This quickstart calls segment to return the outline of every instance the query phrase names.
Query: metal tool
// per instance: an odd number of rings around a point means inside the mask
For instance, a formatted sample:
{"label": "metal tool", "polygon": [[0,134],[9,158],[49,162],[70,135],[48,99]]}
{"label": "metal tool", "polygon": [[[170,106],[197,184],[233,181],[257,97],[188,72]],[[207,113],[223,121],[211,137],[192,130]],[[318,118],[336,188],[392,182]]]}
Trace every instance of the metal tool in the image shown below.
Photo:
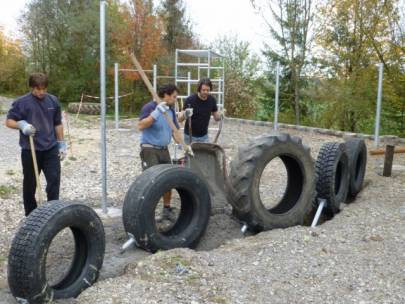
{"label": "metal tool", "polygon": [[34,170],[36,182],[38,196],[39,204],[42,204],[43,202],[42,189],[40,182],[39,172],[38,167],[35,148],[33,137],[34,136],[29,136],[30,147],[32,156]]}

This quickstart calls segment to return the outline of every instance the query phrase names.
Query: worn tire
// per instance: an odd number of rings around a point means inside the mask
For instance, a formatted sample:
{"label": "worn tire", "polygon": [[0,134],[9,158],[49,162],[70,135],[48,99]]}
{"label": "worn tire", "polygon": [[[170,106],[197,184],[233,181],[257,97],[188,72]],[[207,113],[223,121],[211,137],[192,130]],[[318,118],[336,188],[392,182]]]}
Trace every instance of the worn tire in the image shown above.
{"label": "worn tire", "polygon": [[346,151],[349,159],[349,170],[350,174],[349,191],[349,197],[354,199],[362,189],[366,170],[367,158],[367,148],[364,140],[360,139],[350,139],[345,142]]}
{"label": "worn tire", "polygon": [[[66,203],[59,201],[52,201],[41,206],[33,211],[23,222],[13,240],[8,259],[8,281],[11,292],[17,298],[25,299],[29,303],[46,303],[59,298],[70,298],[78,296],[82,291],[93,284],[98,278],[103,262],[105,247],[105,237],[102,223],[98,216],[90,207],[76,203]],[[53,286],[49,286],[46,277],[46,258],[49,247],[54,237],[66,227],[70,227],[75,240],[75,254],[69,271],[61,281]]]}
{"label": "worn tire", "polygon": [[80,103],[69,103],[68,106],[68,112],[76,114],[79,110],[80,108],[80,114],[95,115],[99,115],[101,112],[101,105],[98,103],[89,103],[85,102],[87,103],[82,103],[81,109],[80,107]]}
{"label": "worn tire", "polygon": [[[207,183],[190,169],[174,165],[157,165],[148,169],[141,174],[130,187],[124,199],[123,212],[123,220],[125,231],[132,234],[135,238],[137,246],[149,251],[154,252],[158,250],[166,250],[181,247],[187,247],[191,248],[195,247],[205,231],[209,221],[211,210],[211,201]],[[168,191],[175,188],[178,192],[181,200],[181,207],[179,216],[177,221],[171,229],[164,233],[158,231],[155,221],[155,210],[160,198]]]}
{"label": "worn tire", "polygon": [[345,202],[349,191],[349,180],[350,176],[349,171],[349,162],[344,143],[328,142],[323,144],[319,152],[316,163],[316,173],[318,178],[316,190],[317,189],[318,198],[322,198],[327,200],[326,211],[333,215],[340,211],[340,204]]}
{"label": "worn tire", "polygon": [[[231,162],[230,182],[234,192],[234,202],[233,211],[234,215],[247,224],[250,229],[254,231],[259,231],[277,228],[283,228],[302,224],[304,220],[305,215],[311,210],[313,201],[315,198],[315,181],[314,162],[310,154],[310,149],[303,145],[300,138],[286,134],[277,134],[257,138],[239,149],[238,157]],[[264,169],[269,162],[276,157],[280,157],[286,168],[288,178],[286,190],[283,197],[275,207],[269,210],[265,208],[260,197],[259,189],[260,183],[260,179]]]}

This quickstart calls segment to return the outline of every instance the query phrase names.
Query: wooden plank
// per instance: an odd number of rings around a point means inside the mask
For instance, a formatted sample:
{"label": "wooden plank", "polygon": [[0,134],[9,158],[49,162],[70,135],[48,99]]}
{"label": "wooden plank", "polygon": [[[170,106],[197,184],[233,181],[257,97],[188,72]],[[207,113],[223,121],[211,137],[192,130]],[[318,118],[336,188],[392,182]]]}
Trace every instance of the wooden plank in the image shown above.
{"label": "wooden plank", "polygon": [[[384,148],[380,149],[378,149],[370,150],[370,155],[384,155],[386,153],[386,149]],[[394,151],[395,154],[405,153],[405,147],[396,147]]]}

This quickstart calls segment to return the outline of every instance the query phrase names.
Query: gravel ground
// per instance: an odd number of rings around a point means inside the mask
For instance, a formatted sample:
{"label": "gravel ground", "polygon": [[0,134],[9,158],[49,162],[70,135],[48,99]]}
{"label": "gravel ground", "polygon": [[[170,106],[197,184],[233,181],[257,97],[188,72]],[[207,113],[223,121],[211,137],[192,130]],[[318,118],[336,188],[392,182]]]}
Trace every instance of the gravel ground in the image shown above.
{"label": "gravel ground", "polygon": [[[354,203],[346,206],[341,213],[317,228],[299,227],[265,232],[258,235],[243,238],[240,232],[240,225],[225,213],[212,216],[206,233],[196,251],[184,249],[172,250],[151,255],[139,249],[133,249],[122,255],[118,254],[119,248],[126,239],[120,218],[104,219],[107,238],[107,250],[100,281],[74,300],[62,301],[67,303],[316,303],[405,303],[405,156],[396,154],[393,178],[380,177],[382,158],[369,157],[366,186]],[[61,199],[80,201],[99,208],[100,196],[100,158],[98,121],[94,118],[83,117],[75,122],[74,116],[70,116],[70,133],[73,144],[67,160],[63,162]],[[5,115],[0,115],[0,184],[7,193],[2,193],[0,199],[0,303],[15,303],[8,291],[6,273],[7,255],[12,238],[23,215],[23,208],[21,200],[21,169],[18,144],[18,132],[4,128]],[[124,121],[120,131],[112,130],[109,122],[108,139],[108,195],[110,206],[121,207],[127,188],[140,172],[138,132],[135,128],[135,121]],[[231,160],[237,151],[237,146],[253,137],[270,131],[266,127],[226,124],[220,143],[226,147],[227,156]],[[301,136],[305,144],[309,145],[314,159],[323,142],[341,140],[337,138],[288,130],[292,134]],[[283,178],[275,174],[271,185],[280,186]],[[274,167],[275,172],[283,172],[278,163]]]}

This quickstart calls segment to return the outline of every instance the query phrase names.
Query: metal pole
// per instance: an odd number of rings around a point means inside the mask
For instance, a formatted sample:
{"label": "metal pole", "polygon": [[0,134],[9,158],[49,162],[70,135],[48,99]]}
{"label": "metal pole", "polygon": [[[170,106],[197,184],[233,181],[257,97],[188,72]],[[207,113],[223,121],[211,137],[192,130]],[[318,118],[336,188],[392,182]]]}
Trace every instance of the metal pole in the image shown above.
{"label": "metal pole", "polygon": [[318,222],[323,209],[324,208],[326,204],[326,200],[324,199],[318,199],[319,205],[317,210],[315,216],[311,225],[311,228],[317,227],[316,226]]}
{"label": "metal pole", "polygon": [[188,79],[187,88],[188,96],[192,95],[191,94],[191,80],[190,82],[191,78],[191,72],[188,72],[187,77],[188,75]]}
{"label": "metal pole", "polygon": [[119,127],[119,92],[119,80],[118,63],[115,63],[114,68],[114,91],[115,109],[115,129],[118,129]]}
{"label": "metal pole", "polygon": [[177,87],[177,83],[178,69],[178,49],[176,49],[175,56],[175,84]]}
{"label": "metal pole", "polygon": [[377,148],[379,144],[380,121],[381,113],[382,93],[383,71],[383,63],[380,63],[379,66],[378,88],[377,99],[377,104],[376,117],[375,126],[374,143],[374,147]]}
{"label": "metal pole", "polygon": [[210,74],[211,62],[211,51],[208,51],[208,64],[207,73],[207,77],[210,78]]}
{"label": "metal pole", "polygon": [[274,124],[274,130],[277,131],[278,129],[278,123],[279,105],[279,81],[280,67],[280,63],[281,62],[277,61],[276,68],[276,80],[275,97]]}
{"label": "metal pole", "polygon": [[106,204],[107,200],[107,182],[106,149],[106,67],[105,44],[105,9],[106,1],[102,0],[100,2],[100,85],[101,117],[101,152],[102,186],[102,199],[101,203],[103,212],[107,214],[107,208]]}
{"label": "metal pole", "polygon": [[157,66],[155,63],[153,66],[153,87],[156,93],[157,89]]}

